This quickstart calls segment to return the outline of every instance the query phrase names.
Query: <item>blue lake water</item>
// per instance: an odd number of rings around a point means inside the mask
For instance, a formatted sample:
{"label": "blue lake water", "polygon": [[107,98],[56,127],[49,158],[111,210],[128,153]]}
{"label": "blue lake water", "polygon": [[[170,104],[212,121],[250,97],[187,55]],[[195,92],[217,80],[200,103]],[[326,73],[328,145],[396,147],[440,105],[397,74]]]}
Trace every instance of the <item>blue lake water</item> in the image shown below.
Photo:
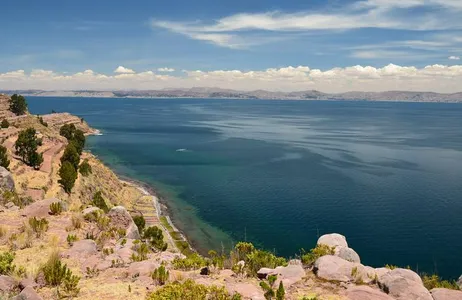
{"label": "blue lake water", "polygon": [[246,240],[285,256],[295,256],[301,248],[309,249],[315,245],[318,235],[333,232],[343,233],[366,265],[382,266],[386,263],[410,267],[421,272],[436,272],[447,278],[457,278],[462,272],[462,104],[289,101],[174,99],[117,99],[28,97],[31,113],[48,113],[52,110],[67,111],[85,118],[92,126],[101,130],[104,135],[89,137],[88,148],[118,173],[141,180],[155,187],[166,200],[175,223],[183,230],[198,249],[229,247],[235,241]]}

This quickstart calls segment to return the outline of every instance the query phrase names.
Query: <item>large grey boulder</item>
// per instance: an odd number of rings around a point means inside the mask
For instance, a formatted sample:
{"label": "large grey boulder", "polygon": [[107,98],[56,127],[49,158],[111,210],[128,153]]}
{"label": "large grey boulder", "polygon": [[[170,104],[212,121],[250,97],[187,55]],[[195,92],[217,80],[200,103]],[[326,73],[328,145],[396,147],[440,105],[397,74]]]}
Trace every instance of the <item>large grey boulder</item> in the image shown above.
{"label": "large grey boulder", "polygon": [[43,298],[39,296],[36,292],[32,287],[28,286],[22,290],[20,294],[12,298],[12,300],[43,300]]}
{"label": "large grey boulder", "polygon": [[441,288],[435,288],[430,291],[432,296],[434,300],[462,300],[462,291],[453,290]]}
{"label": "large grey boulder", "polygon": [[398,300],[433,300],[433,299],[429,291],[425,288],[419,275],[412,271],[407,269],[396,268],[378,278],[378,283],[380,288],[391,296]]}
{"label": "large grey boulder", "polygon": [[72,247],[63,254],[64,257],[69,258],[82,258],[89,257],[98,253],[97,248],[95,241],[88,239],[84,240],[82,240],[74,242]]}
{"label": "large grey boulder", "polygon": [[374,281],[377,276],[374,268],[373,268],[357,263],[350,262],[341,258],[337,256],[331,255],[328,255],[321,257],[315,262],[313,270],[318,277],[330,281],[351,282],[366,283],[370,283]]}
{"label": "large grey boulder", "polygon": [[0,166],[0,189],[4,190],[3,191],[7,190],[9,191],[13,191],[15,188],[15,184],[11,173],[3,167]]}
{"label": "large grey boulder", "polygon": [[320,244],[326,245],[330,247],[335,247],[339,246],[343,247],[348,248],[348,244],[346,240],[345,236],[335,233],[323,235],[318,239],[317,244],[318,245],[322,245]]}
{"label": "large grey boulder", "polygon": [[60,200],[55,198],[50,198],[43,200],[34,202],[23,209],[21,215],[29,218],[32,217],[42,218],[47,217],[51,213],[50,209],[50,205],[57,202],[61,203],[64,208],[68,205],[66,204]]}
{"label": "large grey boulder", "polygon": [[126,238],[135,239],[140,239],[140,235],[137,227],[132,218],[126,209],[122,206],[116,206],[111,209],[107,214],[111,221],[111,225],[118,228],[122,228],[126,230]]}
{"label": "large grey boulder", "polygon": [[354,285],[356,286],[351,286],[347,289],[346,294],[348,298],[348,299],[355,300],[394,300],[394,299],[385,293],[379,290],[371,288],[372,287],[361,285],[358,286]]}
{"label": "large grey boulder", "polygon": [[13,278],[8,276],[2,275],[0,277],[0,292],[8,293],[14,291],[18,288],[18,282]]}
{"label": "large grey boulder", "polygon": [[130,277],[143,276],[150,276],[153,271],[161,265],[157,262],[152,261],[148,260],[143,261],[139,262],[134,262],[130,265],[128,269],[128,273]]}
{"label": "large grey boulder", "polygon": [[335,248],[335,255],[344,259],[348,261],[356,263],[360,263],[361,261],[359,255],[352,249],[347,247],[339,246]]}

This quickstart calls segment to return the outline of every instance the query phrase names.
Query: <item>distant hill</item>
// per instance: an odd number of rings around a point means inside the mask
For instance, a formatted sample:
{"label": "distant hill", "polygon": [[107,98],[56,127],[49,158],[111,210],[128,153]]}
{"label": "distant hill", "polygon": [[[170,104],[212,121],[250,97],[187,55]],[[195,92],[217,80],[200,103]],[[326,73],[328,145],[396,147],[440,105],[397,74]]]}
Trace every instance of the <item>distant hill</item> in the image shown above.
{"label": "distant hill", "polygon": [[428,92],[394,91],[378,92],[361,92],[357,91],[342,93],[325,93],[314,90],[291,92],[275,92],[263,90],[247,91],[241,91],[228,89],[195,87],[188,89],[137,90],[101,91],[84,90],[66,91],[22,90],[9,90],[0,91],[7,94],[19,93],[28,96],[44,96],[67,97],[111,97],[134,98],[199,98],[246,99],[303,100],[353,100],[376,101],[396,101],[419,102],[462,102],[462,92],[459,93],[447,94]]}

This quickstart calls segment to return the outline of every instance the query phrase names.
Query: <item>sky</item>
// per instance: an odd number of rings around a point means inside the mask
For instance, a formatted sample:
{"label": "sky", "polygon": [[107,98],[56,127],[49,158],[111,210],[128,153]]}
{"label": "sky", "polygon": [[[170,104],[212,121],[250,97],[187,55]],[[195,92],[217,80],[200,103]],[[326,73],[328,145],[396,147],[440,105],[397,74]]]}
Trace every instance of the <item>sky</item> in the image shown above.
{"label": "sky", "polygon": [[82,0],[78,1],[49,0],[45,1],[25,0],[21,1],[2,1],[0,24],[0,89],[34,89],[57,90],[86,89],[102,90],[117,89],[146,89],[214,87],[248,90],[263,89],[275,91],[319,90],[327,92],[406,90],[450,93],[462,92],[462,0],[285,0],[157,1]]}

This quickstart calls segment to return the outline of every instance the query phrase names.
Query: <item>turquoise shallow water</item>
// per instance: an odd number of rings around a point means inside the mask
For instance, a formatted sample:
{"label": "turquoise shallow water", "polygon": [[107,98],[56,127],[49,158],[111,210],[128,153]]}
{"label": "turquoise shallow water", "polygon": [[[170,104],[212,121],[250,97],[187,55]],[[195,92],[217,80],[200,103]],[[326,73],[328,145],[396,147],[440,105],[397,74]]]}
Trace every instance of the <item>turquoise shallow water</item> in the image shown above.
{"label": "turquoise shallow water", "polygon": [[151,184],[167,199],[174,221],[201,251],[211,248],[227,247],[235,241],[246,239],[285,256],[293,256],[302,248],[309,249],[314,245],[319,234],[338,232],[346,235],[350,245],[359,253],[364,263],[373,266],[392,264],[411,267],[421,272],[436,272],[448,278],[456,278],[462,273],[462,104],[452,104],[292,101],[214,100],[192,99],[113,99],[29,97],[31,113],[47,113],[52,110],[67,111],[83,117],[93,126],[101,130],[103,135],[89,138],[88,148],[119,173]]}

